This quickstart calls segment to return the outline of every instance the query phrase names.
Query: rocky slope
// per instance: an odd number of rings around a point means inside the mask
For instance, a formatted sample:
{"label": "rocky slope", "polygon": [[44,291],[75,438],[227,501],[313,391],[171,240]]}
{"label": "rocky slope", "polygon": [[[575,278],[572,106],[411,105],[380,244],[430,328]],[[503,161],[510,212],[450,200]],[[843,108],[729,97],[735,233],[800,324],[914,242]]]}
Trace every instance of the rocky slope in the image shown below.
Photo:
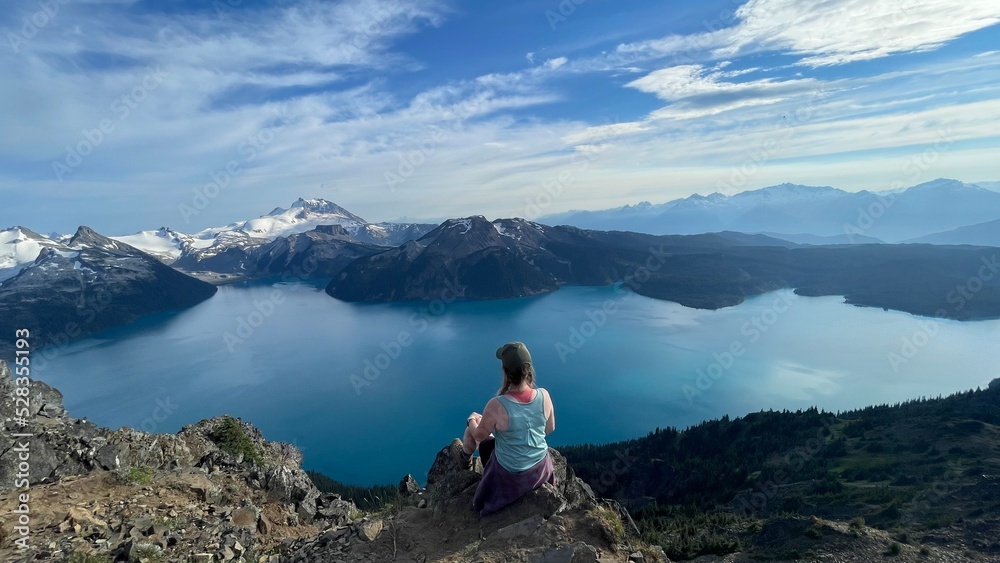
{"label": "rocky slope", "polygon": [[[408,476],[400,483],[400,496],[391,508],[367,515],[337,495],[320,493],[301,468],[302,454],[291,445],[266,441],[252,425],[225,416],[202,421],[173,434],[151,434],[126,428],[111,430],[69,416],[62,407],[60,392],[38,381],[31,381],[27,425],[15,421],[14,381],[6,364],[0,361],[0,531],[0,558],[5,561],[169,562],[178,561],[298,562],[427,561],[626,561],[641,545],[624,534],[619,515],[599,502],[554,449],[560,487],[539,489],[493,517],[480,520],[471,510],[471,496],[482,471],[460,471],[444,448],[430,471],[426,490]],[[16,546],[18,509],[26,503],[30,522],[27,550]],[[16,485],[19,452],[26,442],[30,453],[29,487]],[[31,433],[31,438],[16,437],[17,433]],[[646,552],[655,560],[656,548]],[[24,504],[20,495],[30,495]]]}
{"label": "rocky slope", "polygon": [[34,346],[39,347],[44,343],[60,343],[114,326],[130,322],[144,315],[189,307],[214,295],[216,288],[173,269],[135,248],[103,236],[83,225],[67,243],[54,243],[40,248],[36,258],[22,267],[16,275],[0,283],[0,305],[5,313],[0,318],[0,334],[7,335],[0,339],[0,357],[8,357],[15,329],[28,329],[35,334]]}

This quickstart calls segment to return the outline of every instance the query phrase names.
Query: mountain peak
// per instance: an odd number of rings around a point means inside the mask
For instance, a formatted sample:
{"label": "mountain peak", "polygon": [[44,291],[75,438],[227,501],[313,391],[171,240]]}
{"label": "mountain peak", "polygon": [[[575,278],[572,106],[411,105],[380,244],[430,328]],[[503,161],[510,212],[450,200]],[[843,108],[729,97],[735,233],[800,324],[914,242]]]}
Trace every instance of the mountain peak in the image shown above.
{"label": "mountain peak", "polygon": [[69,241],[68,246],[74,247],[82,245],[95,245],[102,246],[106,244],[112,244],[114,242],[95,231],[87,226],[81,225]]}
{"label": "mountain peak", "polygon": [[980,191],[990,191],[977,185],[965,183],[956,179],[938,178],[933,180],[919,184],[910,188],[905,191],[916,193],[930,191],[959,191],[963,190]]}
{"label": "mountain peak", "polygon": [[[299,197],[288,209],[278,207],[266,215],[240,223],[234,224],[224,230],[242,231],[255,238],[274,239],[278,237],[302,233],[321,225],[341,224],[349,231],[353,232],[367,224],[365,220],[334,203],[321,198],[307,199]],[[218,232],[224,229],[210,229],[202,232],[207,234],[211,231]]]}
{"label": "mountain peak", "polygon": [[448,230],[458,228],[462,229],[460,234],[464,234],[474,230],[478,230],[486,228],[493,228],[492,224],[482,215],[475,215],[464,218],[452,219],[447,220],[440,225],[441,230]]}
{"label": "mountain peak", "polygon": [[300,197],[292,204],[290,209],[300,209],[309,214],[330,215],[328,214],[339,215],[360,221],[364,221],[363,220],[339,205],[322,198],[306,199]]}

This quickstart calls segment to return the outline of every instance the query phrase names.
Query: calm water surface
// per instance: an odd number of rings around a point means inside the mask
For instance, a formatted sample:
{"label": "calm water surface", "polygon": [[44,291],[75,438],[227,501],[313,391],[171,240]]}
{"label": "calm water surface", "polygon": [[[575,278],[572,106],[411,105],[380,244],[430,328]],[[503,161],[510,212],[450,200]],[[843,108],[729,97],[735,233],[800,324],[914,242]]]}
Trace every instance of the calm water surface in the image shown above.
{"label": "calm water surface", "polygon": [[108,426],[174,432],[187,423],[226,413],[252,421],[270,439],[294,443],[305,453],[304,465],[351,484],[394,483],[409,471],[422,481],[437,450],[462,432],[466,415],[480,410],[501,383],[495,348],[508,340],[526,341],[535,361],[539,384],[550,389],[557,411],[557,431],[549,438],[552,445],[609,441],[641,436],[658,426],[685,426],[727,414],[736,416],[763,409],[794,409],[812,406],[833,410],[949,393],[985,385],[1000,374],[1000,321],[934,321],[902,313],[849,306],[839,297],[809,298],[782,291],[752,298],[742,305],[715,311],[696,310],[623,292],[613,287],[568,287],[542,297],[502,301],[418,304],[348,304],[333,299],[312,284],[254,284],[223,286],[212,299],[181,313],[158,315],[74,343],[37,367],[36,376],[62,390],[69,413]]}

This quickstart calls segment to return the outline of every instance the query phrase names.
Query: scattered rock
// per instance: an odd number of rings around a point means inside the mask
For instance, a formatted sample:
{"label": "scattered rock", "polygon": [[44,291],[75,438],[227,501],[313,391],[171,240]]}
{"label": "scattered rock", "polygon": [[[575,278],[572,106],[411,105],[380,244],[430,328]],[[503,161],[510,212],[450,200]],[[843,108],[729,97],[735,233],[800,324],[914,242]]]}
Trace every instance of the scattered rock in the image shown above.
{"label": "scattered rock", "polygon": [[270,535],[274,529],[274,525],[267,516],[262,513],[259,518],[257,522],[257,530],[259,534],[266,535]]}
{"label": "scattered rock", "polygon": [[257,522],[257,510],[252,507],[241,507],[234,510],[230,516],[230,521],[233,525],[248,528],[256,528]]}
{"label": "scattered rock", "polygon": [[411,474],[407,474],[400,482],[398,488],[398,495],[403,498],[408,498],[421,492],[421,489],[415,479]]}
{"label": "scattered rock", "polygon": [[375,540],[383,530],[384,524],[383,520],[379,519],[363,521],[357,524],[357,528],[358,536],[364,541],[370,542]]}

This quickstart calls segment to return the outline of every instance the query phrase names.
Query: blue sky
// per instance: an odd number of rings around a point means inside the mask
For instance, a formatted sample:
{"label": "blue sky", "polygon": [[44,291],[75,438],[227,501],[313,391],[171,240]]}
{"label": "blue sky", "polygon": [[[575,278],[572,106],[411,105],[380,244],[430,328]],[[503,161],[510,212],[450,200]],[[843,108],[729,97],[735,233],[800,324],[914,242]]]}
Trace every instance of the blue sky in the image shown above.
{"label": "blue sky", "polygon": [[368,219],[525,216],[614,206],[718,192],[729,194],[783,182],[878,190],[911,185],[942,176],[974,181],[1000,180],[1000,72],[1000,6],[993,0],[829,0],[823,3],[777,0],[688,2],[583,0],[483,2],[377,0],[264,2],[251,0],[13,0],[0,16],[0,73],[5,78],[0,94],[0,228],[19,224],[43,232],[69,232],[84,223],[110,235],[166,226],[189,232],[259,215],[303,197],[326,197]]}

